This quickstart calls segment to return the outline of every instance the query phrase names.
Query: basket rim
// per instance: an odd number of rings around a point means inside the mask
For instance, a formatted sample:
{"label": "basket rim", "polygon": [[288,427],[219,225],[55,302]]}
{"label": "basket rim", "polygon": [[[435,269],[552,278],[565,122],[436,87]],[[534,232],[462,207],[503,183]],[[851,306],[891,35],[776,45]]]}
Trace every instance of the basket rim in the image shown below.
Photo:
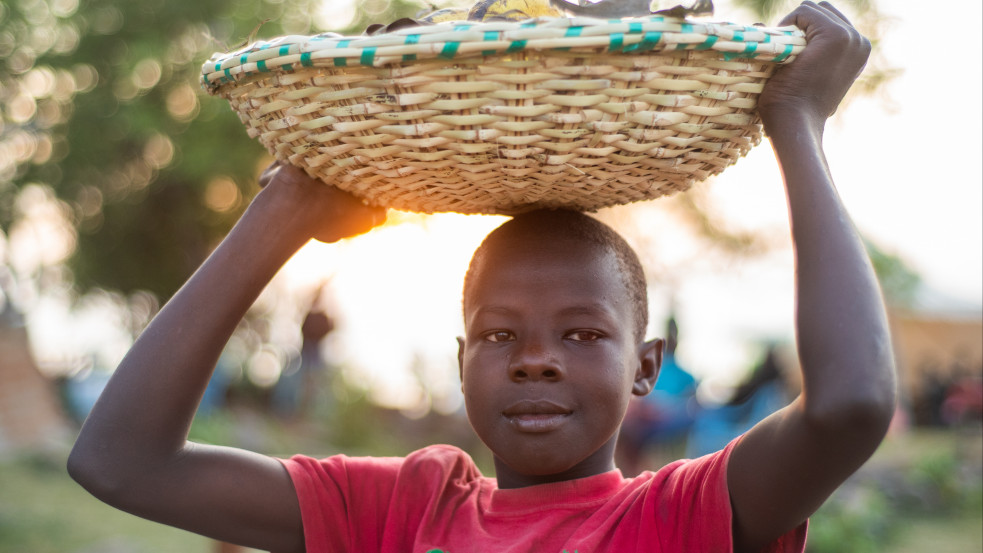
{"label": "basket rim", "polygon": [[231,52],[214,54],[203,64],[201,82],[206,91],[214,94],[225,84],[236,82],[253,75],[274,72],[288,72],[297,68],[325,66],[341,69],[351,66],[380,67],[433,59],[452,60],[465,57],[506,55],[525,50],[546,56],[555,52],[599,50],[629,54],[664,51],[701,50],[719,52],[723,60],[754,59],[758,62],[789,63],[806,45],[804,33],[796,26],[774,27],[750,26],[727,22],[701,22],[668,16],[654,16],[608,20],[583,17],[539,17],[521,21],[457,21],[407,28],[372,36],[345,36],[335,33],[323,33],[315,35],[287,35],[268,40],[261,40]]}

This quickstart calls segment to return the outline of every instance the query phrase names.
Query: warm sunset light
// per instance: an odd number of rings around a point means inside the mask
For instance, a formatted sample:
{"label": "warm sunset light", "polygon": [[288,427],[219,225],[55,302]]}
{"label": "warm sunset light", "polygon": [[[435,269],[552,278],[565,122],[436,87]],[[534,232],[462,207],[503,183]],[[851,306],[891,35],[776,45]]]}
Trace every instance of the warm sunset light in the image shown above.
{"label": "warm sunset light", "polygon": [[435,395],[443,388],[448,397],[457,397],[456,337],[462,333],[460,291],[469,258],[485,234],[503,221],[503,217],[442,214],[428,216],[390,212],[388,224],[365,235],[334,245],[312,242],[299,252],[282,271],[283,284],[293,290],[311,290],[309,294],[297,294],[302,298],[314,294],[318,287],[325,284],[322,301],[337,317],[339,324],[337,335],[331,342],[332,362],[345,366],[356,380],[353,384],[372,388],[375,399],[384,404],[406,408],[415,408],[422,397],[419,380]]}

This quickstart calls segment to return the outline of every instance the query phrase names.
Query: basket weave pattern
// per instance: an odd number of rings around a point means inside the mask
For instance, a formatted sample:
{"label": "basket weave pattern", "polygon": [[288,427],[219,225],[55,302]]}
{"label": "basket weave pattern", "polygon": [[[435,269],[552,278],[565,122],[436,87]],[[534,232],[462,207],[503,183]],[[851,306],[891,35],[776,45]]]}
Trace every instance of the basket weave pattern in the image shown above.
{"label": "basket weave pattern", "polygon": [[613,22],[578,18],[542,18],[525,22],[446,24],[402,30],[377,37],[284,37],[210,60],[203,68],[203,82],[210,92],[226,98],[253,136],[275,156],[372,204],[419,212],[514,213],[538,207],[562,207],[585,210],[655,198],[680,191],[725,169],[760,141],[762,128],[754,110],[758,94],[778,63],[790,60],[805,44],[798,30],[749,27],[730,24],[694,24],[673,18],[655,17]]}

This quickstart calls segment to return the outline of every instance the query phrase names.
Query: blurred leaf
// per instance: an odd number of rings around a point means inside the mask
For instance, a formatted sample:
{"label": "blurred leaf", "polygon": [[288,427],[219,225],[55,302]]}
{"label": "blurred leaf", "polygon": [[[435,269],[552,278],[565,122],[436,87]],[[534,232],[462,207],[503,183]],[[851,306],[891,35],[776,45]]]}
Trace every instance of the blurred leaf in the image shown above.
{"label": "blurred leaf", "polygon": [[[72,208],[79,235],[77,250],[70,263],[82,291],[92,287],[107,287],[130,292],[140,287],[166,297],[182,283],[234,221],[250,196],[263,149],[249,137],[226,103],[202,94],[198,82],[201,61],[214,51],[244,38],[264,19],[274,20],[262,31],[279,34],[310,31],[314,0],[177,2],[88,0],[61,14],[56,7],[72,3],[22,0],[5,5],[0,15],[0,47],[11,50],[0,62],[0,95],[6,107],[0,135],[0,148],[22,151],[13,165],[0,165],[0,229],[7,230],[14,223],[13,199],[20,189],[33,182],[47,183]],[[219,178],[240,188],[233,201],[209,206],[209,186]],[[73,28],[75,40],[61,46],[58,36]]]}
{"label": "blurred leaf", "polygon": [[921,281],[921,276],[902,259],[896,255],[885,251],[873,242],[865,239],[866,248],[886,300],[891,305],[902,307],[910,305]]}

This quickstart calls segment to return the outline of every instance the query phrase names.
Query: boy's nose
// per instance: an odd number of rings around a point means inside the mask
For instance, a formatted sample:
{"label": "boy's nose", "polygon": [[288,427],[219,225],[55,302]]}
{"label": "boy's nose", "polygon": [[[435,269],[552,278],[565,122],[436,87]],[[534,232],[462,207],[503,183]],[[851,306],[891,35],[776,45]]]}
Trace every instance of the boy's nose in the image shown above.
{"label": "boy's nose", "polygon": [[535,381],[542,380],[556,381],[561,379],[564,373],[557,357],[550,349],[539,343],[527,343],[521,345],[511,356],[509,364],[509,375],[511,380],[517,382],[531,380]]}

